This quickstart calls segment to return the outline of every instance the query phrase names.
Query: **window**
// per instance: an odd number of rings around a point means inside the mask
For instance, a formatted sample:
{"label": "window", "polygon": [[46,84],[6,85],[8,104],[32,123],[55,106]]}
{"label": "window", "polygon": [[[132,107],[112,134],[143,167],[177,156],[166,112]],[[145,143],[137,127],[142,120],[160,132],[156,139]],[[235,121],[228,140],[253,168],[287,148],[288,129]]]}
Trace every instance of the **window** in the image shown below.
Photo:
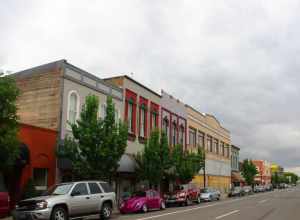
{"label": "window", "polygon": [[212,137],[211,136],[207,136],[207,147],[210,152],[213,152],[212,139]]}
{"label": "window", "polygon": [[205,144],[204,140],[206,139],[204,139],[205,135],[204,133],[199,131],[198,134],[198,144],[201,145],[199,146],[204,148]]}
{"label": "window", "polygon": [[143,137],[145,136],[145,128],[146,116],[146,112],[145,107],[141,107],[140,110],[140,136]]}
{"label": "window", "polygon": [[151,122],[152,128],[156,128],[157,126],[157,113],[156,112],[152,112],[152,117],[151,115],[152,118],[151,119],[152,121]]}
{"label": "window", "polygon": [[132,103],[128,103],[128,131],[132,133],[134,133],[133,128],[133,105]]}
{"label": "window", "polygon": [[225,147],[224,142],[221,141],[220,143],[221,151],[222,156],[225,156]]}
{"label": "window", "polygon": [[109,184],[104,182],[102,183],[100,183],[100,184],[102,188],[106,193],[113,192],[113,191]]}
{"label": "window", "polygon": [[47,190],[48,180],[48,170],[45,168],[34,168],[33,171],[33,179],[36,190]]}
{"label": "window", "polygon": [[184,133],[185,135],[184,130],[184,126],[182,125],[180,126],[179,135],[179,143],[182,145],[184,145]]}
{"label": "window", "polygon": [[79,193],[79,195],[88,195],[88,191],[87,188],[86,183],[78,183],[74,188],[72,192],[73,193]]}
{"label": "window", "polygon": [[100,117],[103,119],[105,119],[107,112],[107,108],[106,104],[102,103],[104,104],[101,104]]}
{"label": "window", "polygon": [[190,128],[189,131],[189,143],[191,147],[196,147],[196,130],[192,128]]}
{"label": "window", "polygon": [[177,126],[175,122],[173,122],[172,127],[172,143],[174,147],[177,143]]}
{"label": "window", "polygon": [[166,116],[163,121],[163,130],[165,133],[167,137],[169,143],[169,122]]}
{"label": "window", "polygon": [[98,184],[96,183],[88,183],[91,195],[92,194],[97,194],[102,193],[102,192]]}
{"label": "window", "polygon": [[78,117],[79,109],[79,96],[76,91],[72,91],[69,93],[68,104],[68,122],[72,124],[75,124]]}

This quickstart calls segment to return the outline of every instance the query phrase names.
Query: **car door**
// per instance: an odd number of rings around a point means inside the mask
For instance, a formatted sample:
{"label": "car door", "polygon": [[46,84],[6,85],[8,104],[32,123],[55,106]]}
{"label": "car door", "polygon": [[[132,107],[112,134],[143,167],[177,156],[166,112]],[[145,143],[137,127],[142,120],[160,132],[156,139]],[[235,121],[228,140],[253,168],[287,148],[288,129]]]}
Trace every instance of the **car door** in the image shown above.
{"label": "car door", "polygon": [[82,216],[90,214],[92,211],[92,202],[90,198],[90,195],[88,190],[87,183],[81,182],[83,183],[77,183],[73,188],[70,195],[70,202],[69,200],[70,208],[70,215],[73,216]]}
{"label": "car door", "polygon": [[88,185],[90,193],[90,198],[92,205],[92,212],[95,213],[99,213],[101,205],[101,201],[103,194],[102,196],[103,191],[102,190],[97,182],[88,182]]}

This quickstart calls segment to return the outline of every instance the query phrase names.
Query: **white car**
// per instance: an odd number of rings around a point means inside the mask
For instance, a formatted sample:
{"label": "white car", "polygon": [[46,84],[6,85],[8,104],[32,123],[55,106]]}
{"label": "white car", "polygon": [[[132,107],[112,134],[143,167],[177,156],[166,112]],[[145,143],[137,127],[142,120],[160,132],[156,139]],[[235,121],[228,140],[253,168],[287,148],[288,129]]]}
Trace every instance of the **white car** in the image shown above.
{"label": "white car", "polygon": [[201,189],[200,199],[204,201],[207,201],[220,200],[221,193],[217,190],[212,188],[203,188],[205,189]]}

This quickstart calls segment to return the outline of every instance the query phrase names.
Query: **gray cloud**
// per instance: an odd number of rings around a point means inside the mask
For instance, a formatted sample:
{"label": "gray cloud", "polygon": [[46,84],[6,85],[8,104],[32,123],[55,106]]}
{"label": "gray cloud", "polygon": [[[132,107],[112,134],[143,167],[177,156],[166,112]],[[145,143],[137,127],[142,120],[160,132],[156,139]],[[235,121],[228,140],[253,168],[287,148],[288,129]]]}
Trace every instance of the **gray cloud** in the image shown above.
{"label": "gray cloud", "polygon": [[54,60],[64,58],[81,67],[102,77],[117,74],[133,72],[136,79],[158,91],[163,88],[185,102],[204,112],[212,113],[231,131],[233,142],[241,147],[241,157],[260,158],[278,162],[285,166],[292,167],[300,166],[300,107],[298,103],[300,92],[300,65],[298,61],[300,50],[300,29],[299,2],[291,0],[277,2],[256,0],[246,1],[157,1],[116,1],[74,1],[22,1],[5,1],[0,6],[0,25],[2,32],[0,39],[0,68],[9,69],[15,71]]}

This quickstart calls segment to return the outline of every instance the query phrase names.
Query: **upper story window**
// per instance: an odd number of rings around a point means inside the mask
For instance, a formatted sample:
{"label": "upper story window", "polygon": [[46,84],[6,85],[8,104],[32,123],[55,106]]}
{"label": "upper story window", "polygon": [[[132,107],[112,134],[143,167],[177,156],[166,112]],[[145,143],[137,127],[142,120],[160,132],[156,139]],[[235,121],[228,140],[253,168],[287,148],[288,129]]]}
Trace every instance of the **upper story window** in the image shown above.
{"label": "upper story window", "polygon": [[213,152],[212,139],[212,137],[211,136],[207,136],[207,149],[211,152]]}
{"label": "upper story window", "polygon": [[177,127],[176,122],[173,122],[172,125],[172,143],[174,147],[177,143]]}
{"label": "upper story window", "polygon": [[127,121],[128,125],[128,132],[134,136],[136,135],[136,104],[137,94],[133,92],[130,90],[126,89],[125,100],[125,121]]}
{"label": "upper story window", "polygon": [[106,117],[107,111],[107,107],[105,103],[102,103],[100,107],[100,117],[103,119],[107,118]]}
{"label": "upper story window", "polygon": [[183,125],[181,125],[179,129],[179,143],[182,145],[184,145],[184,139],[185,129]]}
{"label": "upper story window", "polygon": [[190,128],[189,131],[189,143],[191,147],[195,148],[196,146],[196,130],[192,128]]}
{"label": "upper story window", "polygon": [[68,114],[67,118],[68,122],[72,124],[76,123],[77,118],[78,120],[79,114],[79,96],[77,92],[75,91],[71,91],[69,92],[68,101]]}
{"label": "upper story window", "polygon": [[140,135],[141,137],[145,137],[146,123],[146,110],[145,106],[141,106],[140,109]]}
{"label": "upper story window", "polygon": [[167,137],[169,142],[169,121],[166,116],[163,120],[163,133],[164,131]]}
{"label": "upper story window", "polygon": [[198,142],[199,146],[204,148],[205,144],[205,134],[202,132],[198,131]]}
{"label": "upper story window", "polygon": [[134,133],[133,128],[133,103],[128,103],[128,117],[127,115],[128,119],[127,117],[128,121],[128,131],[132,133]]}
{"label": "upper story window", "polygon": [[159,105],[156,104],[152,102],[150,104],[150,128],[151,130],[158,127],[159,117]]}

